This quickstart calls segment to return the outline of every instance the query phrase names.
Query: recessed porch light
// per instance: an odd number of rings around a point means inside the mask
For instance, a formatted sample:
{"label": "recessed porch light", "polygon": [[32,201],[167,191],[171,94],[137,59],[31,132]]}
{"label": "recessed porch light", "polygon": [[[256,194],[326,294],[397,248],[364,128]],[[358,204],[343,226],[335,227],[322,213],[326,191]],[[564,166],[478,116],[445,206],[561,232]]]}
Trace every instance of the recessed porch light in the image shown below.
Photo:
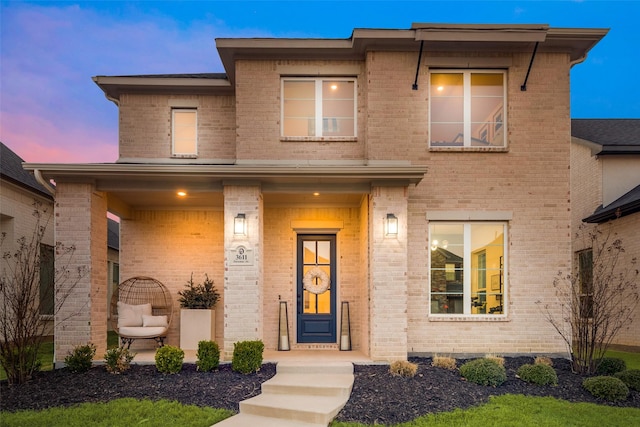
{"label": "recessed porch light", "polygon": [[185,197],[187,196],[187,192],[185,191],[178,191],[177,194],[179,197]]}

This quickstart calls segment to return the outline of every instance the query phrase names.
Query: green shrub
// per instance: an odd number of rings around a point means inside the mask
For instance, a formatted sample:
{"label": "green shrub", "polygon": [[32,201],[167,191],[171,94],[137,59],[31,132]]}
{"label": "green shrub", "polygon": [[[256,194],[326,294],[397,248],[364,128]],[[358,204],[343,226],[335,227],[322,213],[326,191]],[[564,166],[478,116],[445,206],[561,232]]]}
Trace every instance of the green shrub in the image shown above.
{"label": "green shrub", "polygon": [[198,344],[198,349],[196,354],[197,358],[196,365],[198,370],[205,372],[209,372],[218,368],[220,359],[220,352],[219,347],[217,343],[213,341],[200,341]]}
{"label": "green shrub", "polygon": [[434,356],[431,365],[435,367],[438,367],[450,370],[455,370],[457,367],[457,363],[455,358],[442,356]]}
{"label": "green shrub", "polygon": [[477,359],[467,362],[460,367],[460,373],[468,381],[481,385],[499,386],[506,381],[506,371],[504,367],[499,364],[495,359]]}
{"label": "green shrub", "polygon": [[411,362],[402,360],[391,362],[390,367],[390,373],[395,376],[400,376],[408,378],[414,377],[417,372],[418,367],[419,366]]}
{"label": "green shrub", "polygon": [[538,364],[526,364],[521,366],[517,371],[517,376],[521,379],[527,382],[539,385],[558,385],[558,377],[552,366],[540,363]]}
{"label": "green shrub", "polygon": [[629,388],[640,392],[640,369],[632,369],[625,371],[616,373],[614,376],[618,378],[624,382]]}
{"label": "green shrub", "polygon": [[612,375],[618,372],[626,371],[626,362],[620,358],[608,357],[604,357],[598,361],[598,365],[596,371],[597,374],[602,375]]}
{"label": "green shrub", "polygon": [[159,348],[156,352],[155,359],[156,367],[159,372],[174,374],[180,372],[182,368],[184,357],[184,351],[177,347],[167,345]]}
{"label": "green shrub", "polygon": [[232,361],[232,370],[245,374],[247,374],[258,371],[262,365],[264,345],[262,341],[258,340],[254,341],[245,341],[234,343],[234,349]]}
{"label": "green shrub", "polygon": [[129,349],[121,347],[113,348],[107,350],[104,356],[105,362],[105,366],[107,371],[114,374],[119,374],[129,369],[131,362],[135,356],[135,353],[129,351]]}
{"label": "green shrub", "polygon": [[621,379],[609,376],[597,376],[595,377],[588,378],[583,381],[583,387],[595,397],[610,401],[625,400],[629,393],[629,389]]}
{"label": "green shrub", "polygon": [[65,357],[64,361],[67,367],[71,372],[80,373],[88,371],[92,366],[93,359],[96,353],[96,348],[94,344],[90,343],[85,345],[78,345]]}

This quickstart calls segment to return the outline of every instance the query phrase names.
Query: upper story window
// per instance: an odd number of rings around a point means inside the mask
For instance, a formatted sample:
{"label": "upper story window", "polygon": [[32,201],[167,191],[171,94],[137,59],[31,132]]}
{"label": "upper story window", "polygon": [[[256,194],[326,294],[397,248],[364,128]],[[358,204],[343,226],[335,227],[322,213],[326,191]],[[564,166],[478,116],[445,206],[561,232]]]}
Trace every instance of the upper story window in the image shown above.
{"label": "upper story window", "polygon": [[282,119],[281,131],[283,137],[356,137],[356,80],[352,78],[283,78],[282,83]]}
{"label": "upper story window", "polygon": [[504,313],[505,281],[506,273],[505,268],[506,222],[432,222],[429,227],[431,248],[430,278],[431,314],[491,315]]}
{"label": "upper story window", "polygon": [[197,156],[197,109],[193,108],[185,109],[172,109],[172,156]]}
{"label": "upper story window", "polygon": [[493,70],[439,70],[430,72],[430,118],[429,123],[430,147],[506,147],[505,123],[506,101],[506,72]]}

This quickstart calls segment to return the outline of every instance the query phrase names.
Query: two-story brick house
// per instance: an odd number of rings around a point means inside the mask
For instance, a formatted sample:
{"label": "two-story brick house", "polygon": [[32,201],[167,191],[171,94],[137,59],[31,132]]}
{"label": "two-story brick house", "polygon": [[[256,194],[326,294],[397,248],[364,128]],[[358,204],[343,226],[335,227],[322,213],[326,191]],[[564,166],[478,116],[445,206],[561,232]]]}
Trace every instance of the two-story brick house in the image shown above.
{"label": "two-story brick house", "polygon": [[[120,278],[149,275],[166,284],[176,296],[193,272],[196,278],[209,274],[223,293],[218,309],[216,338],[229,358],[236,340],[263,339],[267,349],[277,349],[279,301],[288,302],[291,345],[293,349],[339,349],[342,302],[349,302],[352,347],[375,360],[403,359],[411,354],[518,353],[567,353],[564,344],[545,319],[535,301],[554,302],[552,283],[557,271],[571,267],[571,233],[569,169],[570,139],[570,71],[607,32],[603,29],[551,28],[546,25],[447,25],[415,24],[409,29],[356,29],[348,39],[217,39],[217,48],[225,68],[225,74],[100,76],[93,79],[119,110],[119,160],[113,164],[29,164],[25,167],[56,183],[56,235],[59,240],[77,245],[81,263],[92,269],[67,307],[91,307],[56,329],[58,360],[71,345],[90,340],[99,346],[106,341],[106,293],[103,289],[107,209],[121,216]],[[179,319],[172,324],[168,343],[179,344]]]}

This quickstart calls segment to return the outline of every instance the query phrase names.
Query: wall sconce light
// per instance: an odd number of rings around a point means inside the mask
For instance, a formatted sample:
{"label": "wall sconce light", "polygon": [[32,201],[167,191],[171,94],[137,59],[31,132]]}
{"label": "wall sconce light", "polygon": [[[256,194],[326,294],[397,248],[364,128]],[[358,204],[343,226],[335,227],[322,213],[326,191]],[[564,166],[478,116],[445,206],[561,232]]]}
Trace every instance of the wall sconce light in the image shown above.
{"label": "wall sconce light", "polygon": [[247,233],[246,228],[246,217],[244,213],[238,213],[236,217],[234,219],[234,234],[237,235],[242,235],[246,236]]}
{"label": "wall sconce light", "polygon": [[388,213],[386,219],[386,225],[385,236],[390,237],[396,237],[398,233],[398,219],[394,214],[390,213]]}

